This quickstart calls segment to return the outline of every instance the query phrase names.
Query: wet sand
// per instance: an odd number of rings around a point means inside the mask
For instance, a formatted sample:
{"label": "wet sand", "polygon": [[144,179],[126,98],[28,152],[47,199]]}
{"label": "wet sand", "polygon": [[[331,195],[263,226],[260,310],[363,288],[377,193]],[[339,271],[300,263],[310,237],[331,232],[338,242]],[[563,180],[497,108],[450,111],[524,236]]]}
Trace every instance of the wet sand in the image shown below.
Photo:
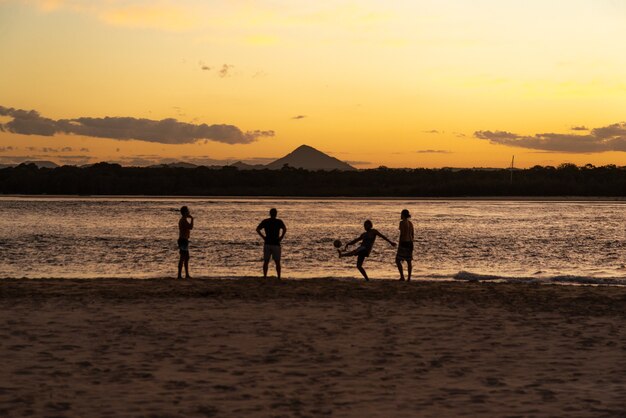
{"label": "wet sand", "polygon": [[382,281],[321,280],[270,282],[246,280],[0,280],[0,416],[126,417],[335,416],[339,417],[446,416],[626,416],[626,288],[482,283],[405,283]]}
{"label": "wet sand", "polygon": [[570,196],[566,195],[560,196],[448,196],[444,197],[430,196],[415,196],[411,197],[385,196],[267,196],[245,196],[239,195],[227,196],[210,196],[204,195],[200,196],[190,195],[177,196],[163,195],[65,195],[43,194],[39,195],[31,194],[2,194],[0,199],[5,198],[13,199],[20,198],[32,200],[39,199],[43,200],[58,199],[106,199],[141,200],[149,199],[168,200],[174,200],[178,202],[182,200],[254,200],[321,201],[422,201],[489,201],[552,202],[626,202],[626,197],[622,196]]}

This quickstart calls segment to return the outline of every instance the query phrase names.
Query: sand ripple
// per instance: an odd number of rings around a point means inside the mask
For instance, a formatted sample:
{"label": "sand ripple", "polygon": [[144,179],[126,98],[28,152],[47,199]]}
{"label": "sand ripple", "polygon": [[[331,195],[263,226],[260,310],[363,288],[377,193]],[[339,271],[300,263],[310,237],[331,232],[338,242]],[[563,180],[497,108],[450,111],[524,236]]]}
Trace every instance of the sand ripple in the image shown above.
{"label": "sand ripple", "polygon": [[618,288],[461,283],[410,283],[321,280],[276,282],[200,280],[191,282],[119,280],[7,280],[0,282],[0,416],[202,417],[223,416],[435,416],[624,416],[626,393],[626,289]]}

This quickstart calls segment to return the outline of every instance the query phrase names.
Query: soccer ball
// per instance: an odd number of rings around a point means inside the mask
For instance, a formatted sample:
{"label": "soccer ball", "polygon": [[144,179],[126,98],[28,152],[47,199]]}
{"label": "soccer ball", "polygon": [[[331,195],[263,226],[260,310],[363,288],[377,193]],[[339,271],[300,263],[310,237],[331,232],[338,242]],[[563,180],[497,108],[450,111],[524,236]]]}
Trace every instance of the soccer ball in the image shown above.
{"label": "soccer ball", "polygon": [[342,246],[342,242],[338,239],[336,239],[333,243],[334,247],[336,248],[340,248]]}

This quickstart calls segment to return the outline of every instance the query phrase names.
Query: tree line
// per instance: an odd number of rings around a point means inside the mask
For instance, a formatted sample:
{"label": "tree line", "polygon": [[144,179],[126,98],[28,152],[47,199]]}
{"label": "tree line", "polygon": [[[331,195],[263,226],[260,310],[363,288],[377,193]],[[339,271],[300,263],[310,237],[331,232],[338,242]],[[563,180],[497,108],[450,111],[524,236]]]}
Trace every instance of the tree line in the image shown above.
{"label": "tree line", "polygon": [[206,167],[188,168],[162,167],[123,167],[117,164],[100,163],[87,167],[64,166],[56,168],[39,168],[33,164],[25,164],[0,170],[0,194],[127,195],[249,196],[390,197],[536,196],[596,196],[619,197],[626,196],[626,167],[564,164],[557,167],[541,166],[518,170],[450,169],[392,169],[384,167],[355,171],[310,171],[286,166],[279,170],[239,170],[235,167],[211,168]]}

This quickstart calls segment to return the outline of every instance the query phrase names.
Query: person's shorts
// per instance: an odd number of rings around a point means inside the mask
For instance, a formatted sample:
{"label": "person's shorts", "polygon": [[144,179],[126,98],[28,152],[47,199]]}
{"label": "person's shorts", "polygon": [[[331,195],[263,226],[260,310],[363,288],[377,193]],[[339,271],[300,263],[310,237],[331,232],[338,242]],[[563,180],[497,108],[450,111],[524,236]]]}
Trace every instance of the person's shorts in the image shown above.
{"label": "person's shorts", "polygon": [[370,254],[371,250],[364,246],[359,246],[357,249],[357,261],[362,263],[366,257],[367,258]]}
{"label": "person's shorts", "polygon": [[413,250],[414,246],[412,241],[401,241],[399,243],[397,252],[396,256],[396,260],[405,261],[409,261],[413,259]]}
{"label": "person's shorts", "polygon": [[273,258],[275,262],[279,262],[281,259],[281,246],[279,245],[271,245],[265,244],[264,247],[264,253],[263,258],[265,262],[267,262],[272,258]]}
{"label": "person's shorts", "polygon": [[365,257],[369,256],[370,252],[370,249],[362,245],[356,249],[357,251],[357,255],[361,256],[362,255]]}
{"label": "person's shorts", "polygon": [[179,238],[177,242],[178,244],[179,251],[182,253],[186,252],[187,254],[189,251],[189,239]]}

